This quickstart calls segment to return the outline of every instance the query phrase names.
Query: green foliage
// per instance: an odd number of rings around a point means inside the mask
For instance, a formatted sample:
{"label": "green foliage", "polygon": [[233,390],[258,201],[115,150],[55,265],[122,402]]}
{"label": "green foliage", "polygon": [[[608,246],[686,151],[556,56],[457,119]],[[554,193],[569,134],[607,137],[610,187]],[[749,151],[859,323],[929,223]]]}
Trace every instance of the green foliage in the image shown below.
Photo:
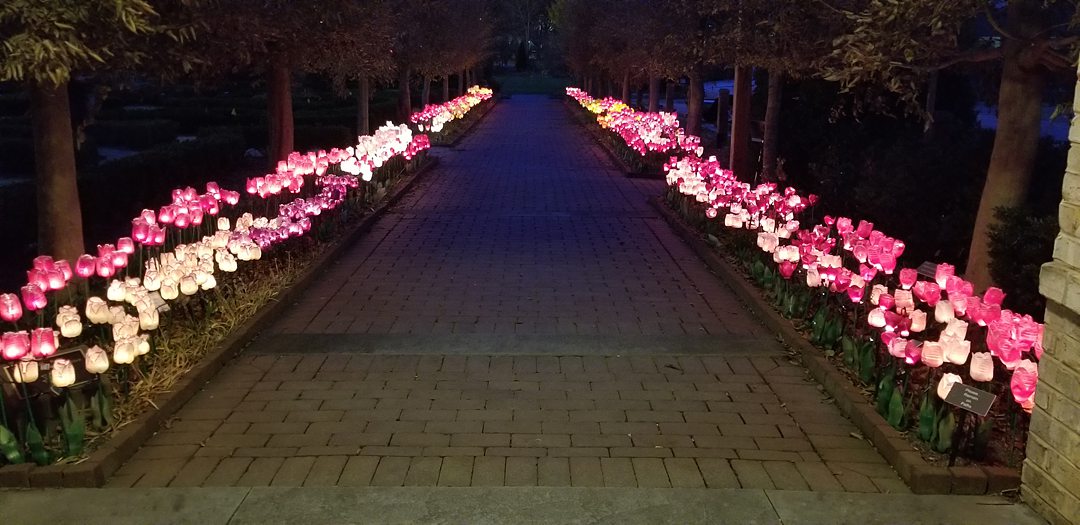
{"label": "green foliage", "polygon": [[150,4],[142,0],[87,1],[76,0],[7,0],[0,4],[0,27],[6,28],[0,46],[5,51],[0,56],[0,81],[17,81],[28,80],[41,84],[61,85],[68,81],[73,71],[100,68],[110,60],[122,59],[138,63],[145,55],[130,46],[134,37],[154,32],[157,13]]}
{"label": "green foliage", "polygon": [[85,444],[85,420],[80,410],[76,405],[72,398],[73,397],[70,393],[60,409],[60,419],[63,431],[64,452],[66,456],[73,457],[81,455]]}
{"label": "green foliage", "polygon": [[953,436],[956,430],[956,419],[954,413],[946,407],[942,408],[945,413],[939,420],[937,431],[937,438],[933,441],[932,446],[935,451],[944,453],[951,450],[953,446]]}
{"label": "green foliage", "polygon": [[1038,214],[1026,208],[999,208],[996,213],[997,222],[991,226],[989,231],[991,263],[990,272],[995,282],[1006,294],[1006,306],[1041,320],[1045,307],[1045,298],[1038,292],[1040,267],[1051,259],[1055,237],[1059,228],[1056,216]]}
{"label": "green foliage", "polygon": [[0,424],[0,453],[9,464],[19,464],[25,462],[22,448],[14,434],[8,429]]}

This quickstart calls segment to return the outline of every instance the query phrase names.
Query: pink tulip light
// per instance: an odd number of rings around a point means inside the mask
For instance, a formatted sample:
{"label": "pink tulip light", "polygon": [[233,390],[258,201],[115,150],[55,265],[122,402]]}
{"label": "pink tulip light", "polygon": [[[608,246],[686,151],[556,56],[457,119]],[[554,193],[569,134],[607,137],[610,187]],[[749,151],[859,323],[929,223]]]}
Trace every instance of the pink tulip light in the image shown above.
{"label": "pink tulip light", "polygon": [[42,309],[47,305],[47,300],[43,290],[35,284],[28,284],[20,289],[22,300],[26,310],[35,311]]}
{"label": "pink tulip light", "polygon": [[29,353],[30,349],[30,338],[28,333],[23,330],[18,332],[7,332],[0,336],[0,354],[6,361],[15,361],[21,359]]}
{"label": "pink tulip light", "polygon": [[22,305],[19,299],[15,294],[6,293],[0,295],[0,319],[13,323],[19,320],[22,316],[23,312]]}
{"label": "pink tulip light", "polygon": [[56,353],[57,349],[57,342],[58,337],[52,328],[38,328],[31,331],[30,339],[30,351],[35,358],[39,359],[48,357]]}
{"label": "pink tulip light", "polygon": [[1038,380],[1038,367],[1036,363],[1025,359],[1019,363],[1013,373],[1010,383],[1010,387],[1014,400],[1026,411],[1030,413],[1034,405],[1034,397]]}
{"label": "pink tulip light", "polygon": [[85,254],[78,257],[75,266],[75,274],[83,278],[88,278],[94,275],[96,271],[96,260],[94,256]]}

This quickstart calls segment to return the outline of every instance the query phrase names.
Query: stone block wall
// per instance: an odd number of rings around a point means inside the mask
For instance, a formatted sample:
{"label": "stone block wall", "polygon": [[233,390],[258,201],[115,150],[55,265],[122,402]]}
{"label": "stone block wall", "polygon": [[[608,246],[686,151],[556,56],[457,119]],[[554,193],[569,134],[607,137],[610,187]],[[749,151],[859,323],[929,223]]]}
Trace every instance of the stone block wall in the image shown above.
{"label": "stone block wall", "polygon": [[[1023,467],[1021,492],[1024,500],[1055,525],[1080,523],[1080,117],[1074,117],[1069,137],[1071,144],[1063,185],[1063,196],[1059,211],[1060,232],[1055,243],[1053,261],[1043,266],[1040,277],[1040,291],[1048,300],[1044,346],[1046,350],[1039,364],[1040,380],[1036,394],[1027,447],[1027,457]],[[1080,115],[1080,82],[1078,82],[1073,106],[1075,114]]]}

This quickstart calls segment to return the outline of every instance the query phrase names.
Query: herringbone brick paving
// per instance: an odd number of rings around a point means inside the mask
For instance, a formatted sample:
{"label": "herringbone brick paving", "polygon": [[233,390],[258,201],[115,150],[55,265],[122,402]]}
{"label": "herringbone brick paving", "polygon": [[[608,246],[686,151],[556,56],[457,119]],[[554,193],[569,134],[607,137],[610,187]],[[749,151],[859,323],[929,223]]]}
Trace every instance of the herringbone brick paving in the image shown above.
{"label": "herringbone brick paving", "polygon": [[[893,471],[804,372],[645,203],[664,189],[662,181],[629,179],[616,171],[556,102],[539,96],[502,101],[456,151],[440,152],[441,164],[318,280],[280,321],[221,373],[109,480],[113,486],[404,485],[481,486],[520,485],[765,488],[879,492],[908,491]],[[531,355],[521,344],[562,340],[553,350]]]}

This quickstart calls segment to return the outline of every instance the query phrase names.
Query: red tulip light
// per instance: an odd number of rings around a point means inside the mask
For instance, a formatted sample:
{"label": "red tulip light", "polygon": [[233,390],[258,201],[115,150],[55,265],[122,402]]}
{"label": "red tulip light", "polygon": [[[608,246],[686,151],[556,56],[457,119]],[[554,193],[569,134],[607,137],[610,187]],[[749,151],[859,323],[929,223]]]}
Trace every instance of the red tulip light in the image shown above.
{"label": "red tulip light", "polygon": [[899,273],[899,279],[902,288],[906,290],[911,289],[914,284],[916,283],[918,275],[916,270],[908,268],[903,268]]}
{"label": "red tulip light", "polygon": [[67,260],[59,260],[55,262],[55,268],[60,271],[62,275],[65,282],[69,281],[74,277],[74,273],[70,264]]}
{"label": "red tulip light", "polygon": [[124,237],[119,239],[118,239],[116,247],[117,251],[128,255],[134,254],[135,248],[133,239],[129,237]]}
{"label": "red tulip light", "polygon": [[21,359],[29,353],[30,349],[30,338],[28,333],[23,330],[18,332],[7,332],[0,336],[0,354],[6,361],[15,361]]}

